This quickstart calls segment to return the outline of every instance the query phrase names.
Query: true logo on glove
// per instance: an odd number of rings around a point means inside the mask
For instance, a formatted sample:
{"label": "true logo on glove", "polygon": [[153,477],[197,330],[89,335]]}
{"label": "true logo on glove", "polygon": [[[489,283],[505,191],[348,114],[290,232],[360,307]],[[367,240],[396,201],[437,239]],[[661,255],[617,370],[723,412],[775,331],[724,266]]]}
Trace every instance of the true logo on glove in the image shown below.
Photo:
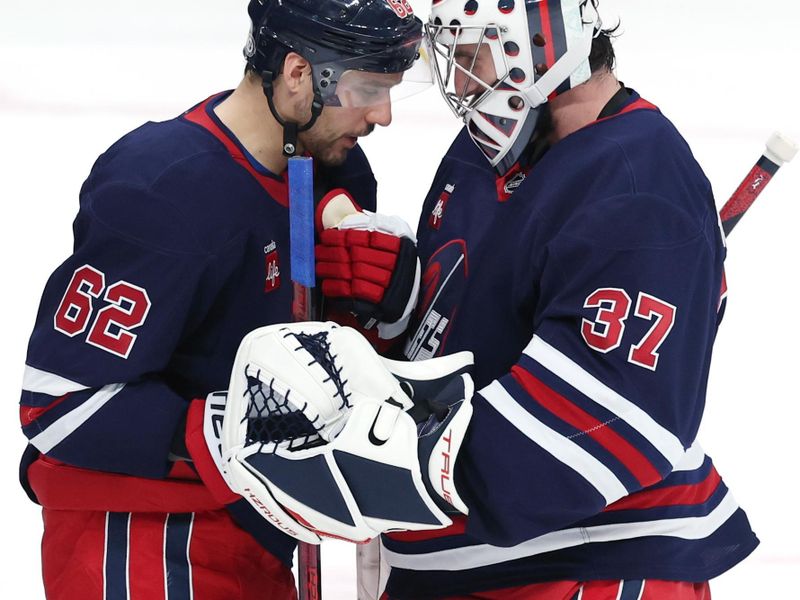
{"label": "true logo on glove", "polygon": [[452,505],[454,504],[451,492],[448,488],[452,480],[451,473],[451,458],[450,454],[451,450],[452,430],[448,430],[447,435],[442,436],[442,441],[446,442],[447,445],[445,449],[441,452],[442,464],[440,472],[440,485],[443,498]]}

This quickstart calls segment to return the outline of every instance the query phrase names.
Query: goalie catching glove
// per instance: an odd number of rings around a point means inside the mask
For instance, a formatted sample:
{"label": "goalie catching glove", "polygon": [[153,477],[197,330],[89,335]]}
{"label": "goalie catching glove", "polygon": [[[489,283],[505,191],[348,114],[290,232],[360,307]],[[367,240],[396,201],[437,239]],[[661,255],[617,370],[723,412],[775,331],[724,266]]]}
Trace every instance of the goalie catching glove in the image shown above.
{"label": "goalie catching glove", "polygon": [[316,227],[320,234],[320,242],[316,248],[316,273],[321,282],[322,293],[333,305],[355,315],[360,325],[370,330],[376,323],[380,339],[393,339],[405,330],[419,292],[420,267],[416,251],[416,240],[408,224],[400,218],[362,210],[348,192],[342,189],[335,189],[327,194],[318,205],[316,215]]}
{"label": "goalie catching glove", "polygon": [[[246,498],[263,516],[285,532],[302,541],[319,544],[321,535],[362,542],[387,531],[435,529],[451,524],[443,509],[467,512],[453,485],[452,470],[471,415],[472,380],[467,373],[473,359],[469,352],[412,364],[383,360],[357,331],[330,323],[299,323],[261,328],[246,336],[238,350],[217,443],[212,428],[205,429],[209,447],[218,458],[218,468],[229,489]],[[217,407],[222,396],[212,396]]]}

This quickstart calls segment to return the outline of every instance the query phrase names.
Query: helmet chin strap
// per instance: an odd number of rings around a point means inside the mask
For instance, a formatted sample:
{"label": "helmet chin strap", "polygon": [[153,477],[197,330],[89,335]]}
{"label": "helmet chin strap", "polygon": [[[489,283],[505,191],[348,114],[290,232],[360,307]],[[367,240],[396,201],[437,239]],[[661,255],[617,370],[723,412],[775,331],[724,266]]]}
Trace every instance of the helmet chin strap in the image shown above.
{"label": "helmet chin strap", "polygon": [[298,133],[310,129],[314,124],[321,113],[323,108],[323,101],[321,95],[315,86],[314,93],[314,97],[311,108],[311,116],[308,122],[301,126],[296,122],[284,120],[278,111],[274,103],[273,96],[273,82],[274,76],[272,72],[266,70],[261,72],[262,84],[263,91],[267,99],[270,110],[273,116],[276,120],[283,128],[283,155],[287,157],[291,157],[295,155],[297,150],[297,137]]}
{"label": "helmet chin strap", "polygon": [[602,26],[599,16],[592,3],[588,0],[582,5],[583,29],[583,35],[538,81],[522,92],[532,107],[536,107],[546,102],[551,94],[578,69],[582,62],[588,61],[591,51],[592,42],[596,34],[596,30]]}

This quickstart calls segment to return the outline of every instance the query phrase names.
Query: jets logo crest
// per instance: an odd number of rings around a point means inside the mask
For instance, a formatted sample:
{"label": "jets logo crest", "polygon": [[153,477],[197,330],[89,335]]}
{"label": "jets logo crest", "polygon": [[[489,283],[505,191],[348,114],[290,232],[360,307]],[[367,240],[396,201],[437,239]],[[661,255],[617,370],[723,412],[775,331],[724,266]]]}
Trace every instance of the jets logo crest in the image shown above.
{"label": "jets logo crest", "polygon": [[451,195],[455,189],[455,185],[447,184],[444,190],[437,201],[429,217],[428,224],[431,229],[439,230],[443,219],[446,207]]}
{"label": "jets logo crest", "polygon": [[280,265],[279,256],[276,243],[272,241],[264,247],[265,261],[265,271],[266,269],[264,292],[269,293],[274,291],[280,287],[281,279]]}
{"label": "jets logo crest", "polygon": [[410,330],[412,334],[407,343],[404,352],[408,360],[422,360],[443,354],[449,326],[452,325],[458,303],[463,293],[468,274],[467,248],[464,240],[453,240],[440,248],[429,260],[423,273],[420,303],[416,310]]}

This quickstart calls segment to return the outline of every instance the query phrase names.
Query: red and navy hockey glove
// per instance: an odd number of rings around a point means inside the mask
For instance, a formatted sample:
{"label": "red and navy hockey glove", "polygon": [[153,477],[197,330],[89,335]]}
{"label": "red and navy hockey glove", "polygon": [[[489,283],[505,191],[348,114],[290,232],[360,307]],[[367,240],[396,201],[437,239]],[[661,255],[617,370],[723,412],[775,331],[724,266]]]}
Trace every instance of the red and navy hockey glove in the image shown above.
{"label": "red and navy hockey glove", "polygon": [[316,273],[321,282],[322,292],[329,304],[335,308],[343,309],[355,315],[361,325],[368,330],[377,325],[380,339],[391,339],[403,332],[414,307],[419,289],[420,270],[416,250],[416,240],[408,224],[398,217],[364,211],[344,189],[335,189],[324,196],[317,209],[317,228],[320,233],[320,242],[316,248]]}

